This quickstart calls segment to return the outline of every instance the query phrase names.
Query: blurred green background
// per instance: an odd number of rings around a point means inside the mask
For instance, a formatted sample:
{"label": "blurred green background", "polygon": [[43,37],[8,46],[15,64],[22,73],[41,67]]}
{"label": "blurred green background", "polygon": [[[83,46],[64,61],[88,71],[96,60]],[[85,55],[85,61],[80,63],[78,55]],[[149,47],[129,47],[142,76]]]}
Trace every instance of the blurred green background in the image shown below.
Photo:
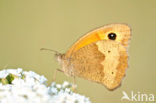
{"label": "blurred green background", "polygon": [[[103,86],[77,77],[77,82],[78,88],[77,92],[85,95],[89,97],[93,103],[113,103],[128,102],[126,101],[121,101],[122,91],[126,91],[128,93],[132,92],[130,91],[145,93],[150,93],[155,94],[156,90],[156,31],[156,1],[154,0],[88,0],[21,0],[0,0],[0,69],[7,68],[16,68],[20,67],[26,70],[32,70],[47,77],[50,83],[52,80],[53,74],[56,68],[60,68],[54,57],[53,53],[46,51],[40,51],[41,47],[49,48],[60,51],[61,53],[65,53],[69,48],[76,40],[87,32],[93,29],[106,24],[113,23],[126,23],[130,25],[132,29],[132,37],[130,45],[129,52],[130,57],[129,62],[130,66],[127,70],[126,76],[122,84],[122,86],[114,91],[109,91]],[[72,78],[68,77],[61,73],[58,73],[56,79],[56,83],[61,83],[65,80],[72,82]]]}

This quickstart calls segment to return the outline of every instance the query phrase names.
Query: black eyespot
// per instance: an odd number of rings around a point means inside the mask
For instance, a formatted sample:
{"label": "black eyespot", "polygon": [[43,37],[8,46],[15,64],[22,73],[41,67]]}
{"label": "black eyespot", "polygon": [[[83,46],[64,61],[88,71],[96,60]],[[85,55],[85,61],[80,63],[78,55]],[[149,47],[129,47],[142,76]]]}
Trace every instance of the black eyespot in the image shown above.
{"label": "black eyespot", "polygon": [[115,40],[117,35],[114,33],[110,33],[109,32],[108,37],[110,40]]}

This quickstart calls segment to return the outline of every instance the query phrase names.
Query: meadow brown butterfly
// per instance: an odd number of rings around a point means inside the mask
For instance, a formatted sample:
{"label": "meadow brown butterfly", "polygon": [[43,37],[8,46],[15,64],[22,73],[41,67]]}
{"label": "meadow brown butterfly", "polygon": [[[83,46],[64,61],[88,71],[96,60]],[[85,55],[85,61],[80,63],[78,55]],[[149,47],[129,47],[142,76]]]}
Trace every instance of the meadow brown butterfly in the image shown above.
{"label": "meadow brown butterfly", "polygon": [[76,76],[95,82],[105,85],[109,90],[112,90],[120,86],[122,80],[125,75],[126,69],[127,67],[128,69],[128,52],[127,54],[128,44],[131,37],[131,30],[129,26],[125,24],[110,24],[96,29],[88,33],[82,37],[75,43],[74,43],[68,51],[64,54],[56,53],[57,61],[61,64],[62,68],[61,70],[66,74],[66,75],[75,77]]}

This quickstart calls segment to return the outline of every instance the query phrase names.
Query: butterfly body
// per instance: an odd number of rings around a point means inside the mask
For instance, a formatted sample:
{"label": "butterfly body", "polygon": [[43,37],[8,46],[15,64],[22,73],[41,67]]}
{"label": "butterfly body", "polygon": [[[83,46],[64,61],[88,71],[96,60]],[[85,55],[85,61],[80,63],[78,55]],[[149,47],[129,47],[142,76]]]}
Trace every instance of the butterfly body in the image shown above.
{"label": "butterfly body", "polygon": [[125,75],[126,69],[128,66],[128,55],[127,51],[128,41],[130,38],[130,29],[127,25],[123,24],[111,24],[109,25],[108,25],[90,32],[78,40],[65,54],[61,54],[57,56],[57,58],[60,63],[62,67],[62,71],[67,75],[72,76],[76,76],[95,82],[105,85],[109,90],[112,90],[118,87],[121,83],[122,79]]}

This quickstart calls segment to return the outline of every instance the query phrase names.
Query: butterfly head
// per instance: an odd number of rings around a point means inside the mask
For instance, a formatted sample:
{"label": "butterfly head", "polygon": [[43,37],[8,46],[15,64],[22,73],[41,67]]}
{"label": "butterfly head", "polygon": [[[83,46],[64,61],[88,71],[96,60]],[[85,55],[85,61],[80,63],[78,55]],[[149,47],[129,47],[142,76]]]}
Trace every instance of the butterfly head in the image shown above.
{"label": "butterfly head", "polygon": [[64,54],[62,54],[57,51],[51,49],[43,48],[39,49],[42,50],[47,50],[52,52],[55,53],[54,55],[58,62],[61,63],[64,56]]}
{"label": "butterfly head", "polygon": [[56,53],[55,56],[56,59],[61,65],[64,57],[64,54],[58,53]]}

